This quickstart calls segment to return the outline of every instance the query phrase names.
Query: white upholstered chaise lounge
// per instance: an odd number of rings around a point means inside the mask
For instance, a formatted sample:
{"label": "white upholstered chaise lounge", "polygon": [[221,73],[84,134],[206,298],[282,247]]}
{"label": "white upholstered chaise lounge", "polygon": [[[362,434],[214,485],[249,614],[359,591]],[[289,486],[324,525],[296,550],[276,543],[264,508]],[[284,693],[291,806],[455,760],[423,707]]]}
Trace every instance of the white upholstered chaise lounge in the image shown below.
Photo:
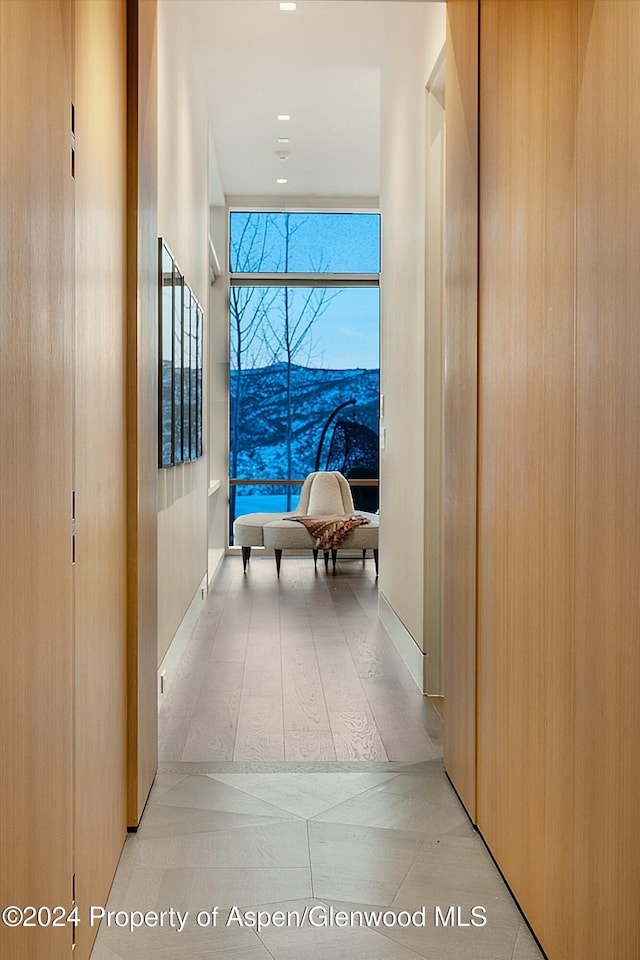
{"label": "white upholstered chaise lounge", "polygon": [[[296,511],[279,514],[251,514],[237,518],[234,524],[234,543],[242,548],[243,566],[245,571],[253,546],[261,546],[274,550],[277,572],[279,576],[282,553],[285,549],[312,550],[316,564],[319,550],[315,539],[302,523],[289,518],[300,516],[344,516],[356,514],[366,518],[370,522],[351,530],[339,549],[362,550],[365,557],[367,550],[372,549],[377,575],[378,569],[378,545],[379,517],[374,514],[355,510],[349,484],[339,471],[311,473],[304,482]],[[325,566],[327,570],[330,552],[335,570],[338,549],[324,550]]]}

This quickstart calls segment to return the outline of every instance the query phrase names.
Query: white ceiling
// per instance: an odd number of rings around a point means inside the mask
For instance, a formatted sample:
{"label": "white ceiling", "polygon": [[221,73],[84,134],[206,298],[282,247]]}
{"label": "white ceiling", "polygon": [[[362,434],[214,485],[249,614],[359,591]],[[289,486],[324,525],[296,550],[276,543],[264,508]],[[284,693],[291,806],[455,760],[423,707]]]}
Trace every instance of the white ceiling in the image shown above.
{"label": "white ceiling", "polygon": [[[181,0],[180,12],[187,22],[209,104],[214,147],[222,188],[226,196],[339,197],[377,197],[379,191],[380,71],[385,55],[385,43],[392,32],[394,12],[398,13],[399,0],[298,0],[296,13],[280,12],[278,0]],[[276,157],[277,150],[288,150],[291,156],[283,162]],[[290,136],[290,145],[282,146],[277,143],[278,136]],[[288,123],[276,119],[281,112],[292,116]],[[276,185],[277,177],[287,178],[287,185]],[[401,5],[415,8],[417,0],[410,0]]]}

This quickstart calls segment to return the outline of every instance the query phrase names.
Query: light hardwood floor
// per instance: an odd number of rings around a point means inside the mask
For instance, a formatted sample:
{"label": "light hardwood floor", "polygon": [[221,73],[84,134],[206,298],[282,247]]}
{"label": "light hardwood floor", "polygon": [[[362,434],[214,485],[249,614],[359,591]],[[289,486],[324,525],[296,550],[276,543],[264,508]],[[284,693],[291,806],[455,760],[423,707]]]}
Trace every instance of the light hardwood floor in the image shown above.
{"label": "light hardwood floor", "polygon": [[[474,830],[444,772],[439,755],[441,720],[433,706],[424,701],[377,619],[377,587],[371,564],[342,561],[335,576],[313,571],[311,559],[286,560],[278,582],[272,558],[254,559],[246,577],[239,558],[227,557],[181,658],[159,714],[162,763],[137,834],[128,836],[108,902],[109,911],[182,911],[184,926],[179,936],[172,926],[144,925],[133,931],[103,921],[91,960],[299,960],[416,960],[459,960],[541,960],[541,956],[480,838]],[[488,922],[485,928],[437,926],[434,919],[434,904],[457,904],[465,916],[475,903],[485,906]],[[424,908],[425,922],[362,925],[356,918],[373,909],[417,917]],[[238,906],[287,919],[256,930],[229,920]],[[310,912],[331,909],[354,911],[348,926],[318,926],[304,920]],[[211,925],[199,923],[202,915],[219,917]]]}
{"label": "light hardwood floor", "polygon": [[311,558],[284,558],[279,581],[272,557],[253,557],[244,576],[240,557],[226,557],[213,584],[206,603],[162,701],[159,716],[159,760],[164,761],[294,761],[395,760],[412,762],[439,758],[442,721],[437,711],[419,692],[377,616],[377,587],[372,560],[339,560],[335,574],[315,571]]}

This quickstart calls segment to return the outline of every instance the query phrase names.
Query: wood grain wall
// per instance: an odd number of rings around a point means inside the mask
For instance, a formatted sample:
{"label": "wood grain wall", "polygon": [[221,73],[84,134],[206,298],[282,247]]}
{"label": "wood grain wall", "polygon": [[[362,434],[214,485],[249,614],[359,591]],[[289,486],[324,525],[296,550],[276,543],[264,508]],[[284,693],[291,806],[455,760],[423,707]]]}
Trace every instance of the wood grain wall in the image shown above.
{"label": "wood grain wall", "polygon": [[128,514],[127,568],[128,580],[128,780],[127,821],[130,828],[138,825],[157,767],[157,462],[158,291],[157,276],[158,204],[157,165],[157,0],[138,0],[127,3],[127,132],[128,136],[127,257],[127,486]]}
{"label": "wood grain wall", "polygon": [[444,597],[443,627],[445,667],[445,767],[473,821],[476,816],[476,529],[477,337],[478,229],[478,0],[451,0],[447,5],[446,97],[446,205],[444,437]]}
{"label": "wood grain wall", "polygon": [[[640,887],[640,781],[636,753],[640,736],[639,595],[636,582],[640,568],[640,499],[638,495],[640,388],[640,276],[636,263],[640,245],[640,121],[635,107],[640,91],[640,4],[622,0],[480,0],[480,179],[479,184],[477,649],[464,651],[468,668],[477,655],[477,824],[550,960],[640,957],[640,921],[636,904]],[[451,629],[447,694],[450,708],[469,686],[460,635]],[[468,181],[452,159],[448,190],[464,196]],[[469,722],[463,706],[446,736],[464,739]],[[461,783],[455,744],[449,745],[444,760],[455,784]],[[459,579],[449,599],[467,599]],[[470,91],[463,109],[470,115],[476,105]],[[471,309],[475,295],[468,289],[464,302]]]}
{"label": "wood grain wall", "polygon": [[[0,388],[0,661],[3,669],[0,701],[0,901],[3,905],[32,903],[37,891],[38,903],[71,906],[73,806],[73,627],[71,534],[73,354],[73,265],[74,249],[73,186],[70,159],[70,114],[72,71],[72,26],[70,5],[53,1],[39,6],[37,18],[26,3],[0,3]],[[56,960],[71,955],[71,930],[12,929],[0,924],[0,955],[17,960]]]}
{"label": "wood grain wall", "polygon": [[574,485],[574,329],[576,8],[574,0],[517,4],[486,0],[481,3],[480,144],[481,179],[479,341],[478,712],[478,825],[528,916],[536,916],[536,933],[559,957],[571,957],[566,918],[571,908],[573,780],[572,776]]}
{"label": "wood grain wall", "polygon": [[[76,144],[75,211],[76,235],[75,268],[76,285],[75,416],[76,563],[74,569],[75,625],[75,863],[77,904],[82,918],[88,917],[90,905],[105,902],[126,831],[125,798],[126,786],[126,440],[124,375],[126,359],[125,326],[125,224],[126,170],[125,12],[122,0],[95,0],[75,3],[75,80]],[[97,930],[85,922],[78,925],[76,953],[87,957]]]}
{"label": "wood grain wall", "polygon": [[[95,932],[86,921],[88,906],[105,902],[126,833],[128,611],[136,609],[135,712],[129,728],[137,766],[132,777],[134,797],[145,798],[155,771],[156,459],[156,367],[155,0],[140,4],[148,13],[137,155],[144,153],[145,180],[139,187],[141,268],[133,274],[133,315],[127,312],[127,199],[129,190],[125,7],[137,9],[138,0],[28,0],[0,3],[0,245],[3,278],[0,287],[0,544],[1,550],[0,635],[3,688],[0,700],[0,902],[71,907],[73,882],[82,922],[77,929],[74,957],[87,960]],[[0,924],[0,955],[15,960],[57,960],[71,955],[73,926],[11,929]],[[136,420],[137,487],[129,489],[127,427],[132,409]],[[132,380],[127,380],[131,321],[134,345],[144,342],[144,354],[134,353]],[[72,564],[72,494],[75,489],[75,560]],[[75,166],[71,161],[72,102],[75,108]],[[136,539],[135,555],[128,554],[132,523]],[[143,801],[133,803],[135,823]]]}
{"label": "wood grain wall", "polygon": [[640,957],[640,766],[638,762],[640,738],[640,493],[640,272],[637,265],[640,252],[640,3],[593,1],[578,3],[579,93],[576,132],[578,176],[576,278],[577,301],[576,464],[575,803],[575,894],[574,957]]}

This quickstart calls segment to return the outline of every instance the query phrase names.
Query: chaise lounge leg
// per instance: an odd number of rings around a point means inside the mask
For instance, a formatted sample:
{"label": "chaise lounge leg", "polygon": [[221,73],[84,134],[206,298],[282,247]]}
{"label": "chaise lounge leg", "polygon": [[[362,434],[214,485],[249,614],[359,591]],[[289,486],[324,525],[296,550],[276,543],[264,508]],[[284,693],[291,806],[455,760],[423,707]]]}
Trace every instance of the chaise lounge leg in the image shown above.
{"label": "chaise lounge leg", "polygon": [[280,577],[280,568],[282,553],[282,549],[274,549],[274,552],[277,570],[277,576]]}
{"label": "chaise lounge leg", "polygon": [[366,559],[366,555],[367,551],[368,550],[364,549],[362,551],[363,563]]}
{"label": "chaise lounge leg", "polygon": [[329,564],[329,551],[324,551],[324,555],[325,569],[328,574]]}
{"label": "chaise lounge leg", "polygon": [[251,551],[251,547],[246,547],[244,546],[240,549],[242,550],[243,572],[246,573],[247,564],[250,559]]}
{"label": "chaise lounge leg", "polygon": [[317,563],[319,550],[317,549],[313,549],[312,554],[313,552],[314,565],[314,567],[317,571]]}
{"label": "chaise lounge leg", "polygon": [[379,553],[378,549],[373,549],[375,568],[376,577],[378,577],[378,553]]}
{"label": "chaise lounge leg", "polygon": [[331,553],[332,557],[333,571],[335,572],[336,567],[337,555],[337,549],[332,549]]}

